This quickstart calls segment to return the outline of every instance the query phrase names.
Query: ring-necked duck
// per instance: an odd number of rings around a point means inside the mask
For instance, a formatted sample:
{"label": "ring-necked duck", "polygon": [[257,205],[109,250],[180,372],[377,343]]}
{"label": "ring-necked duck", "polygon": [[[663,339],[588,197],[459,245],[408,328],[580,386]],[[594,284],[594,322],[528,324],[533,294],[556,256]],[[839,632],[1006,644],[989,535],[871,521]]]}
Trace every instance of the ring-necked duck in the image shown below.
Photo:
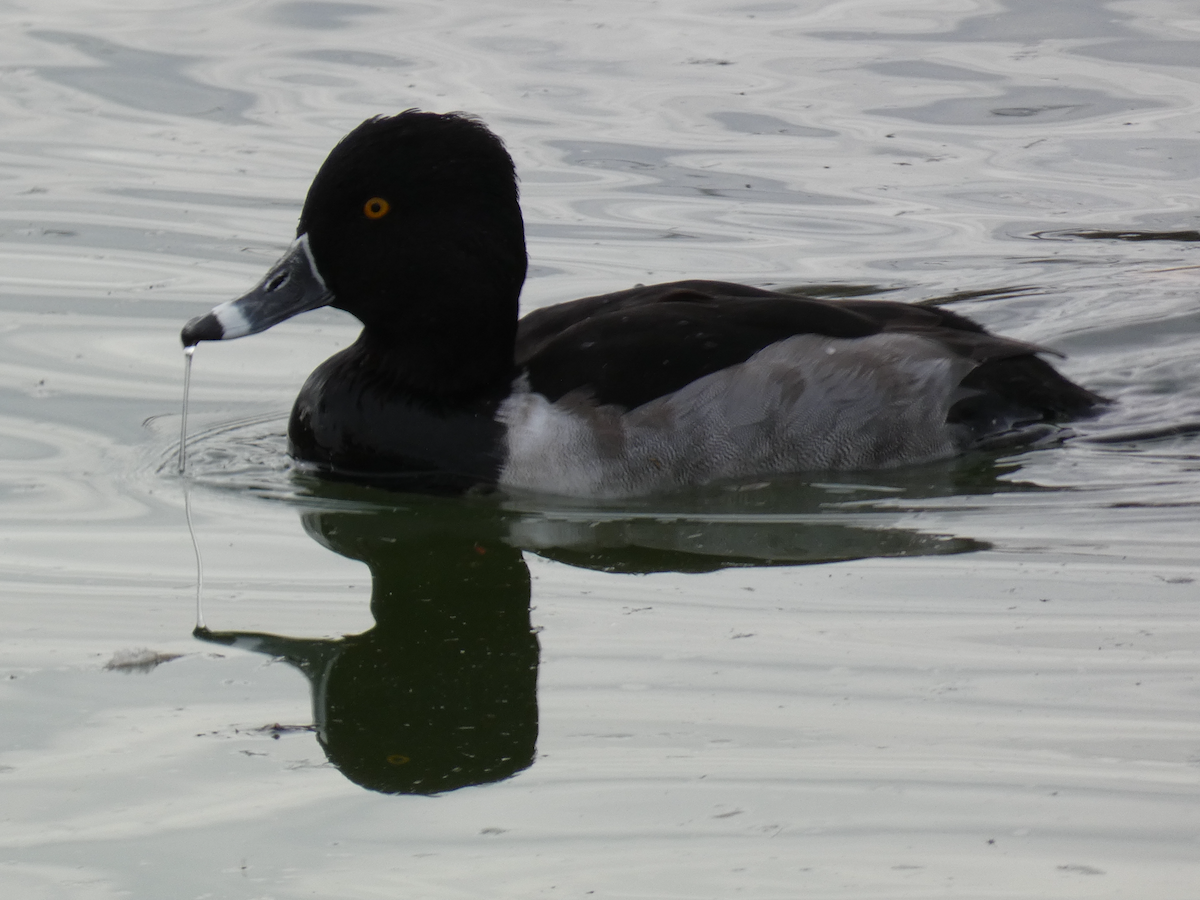
{"label": "ring-necked duck", "polygon": [[254,334],[301,312],[327,305],[348,311],[364,324],[358,340],[313,371],[296,399],[287,431],[293,457],[329,475],[374,480],[408,476],[444,485],[494,484],[574,496],[609,497],[638,495],[725,479],[814,470],[883,468],[934,460],[1045,428],[1045,423],[1090,412],[1105,400],[1066,379],[1037,355],[1043,348],[990,334],[971,320],[944,310],[876,300],[824,300],[713,281],[686,281],[632,289],[538,309],[518,321],[518,300],[528,264],[513,163],[499,138],[472,117],[413,111],[364,121],[334,148],[312,182],[291,248],[252,291],[186,323],[181,336],[185,346]]}

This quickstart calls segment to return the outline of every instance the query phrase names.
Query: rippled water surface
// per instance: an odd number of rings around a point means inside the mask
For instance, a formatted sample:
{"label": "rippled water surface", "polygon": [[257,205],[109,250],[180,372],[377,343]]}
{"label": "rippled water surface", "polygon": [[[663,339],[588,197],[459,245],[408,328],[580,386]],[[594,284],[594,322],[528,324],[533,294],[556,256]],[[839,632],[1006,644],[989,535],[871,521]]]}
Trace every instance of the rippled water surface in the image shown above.
{"label": "rippled water surface", "polygon": [[[1200,143],[1200,20],[1190,2],[634,2],[339,3],[326,0],[98,4],[15,0],[0,11],[0,581],[0,888],[12,898],[1047,897],[1195,898],[1200,878]],[[532,265],[524,308],[657,280],[703,277],[915,300],[956,295],[952,307],[999,331],[1065,352],[1064,372],[1117,402],[1062,443],[899,472],[722,486],[683,496],[602,506],[527,497],[422,498],[319,483],[290,468],[282,436],[288,407],[306,373],[357,333],[350,317],[327,309],[195,355],[188,477],[177,476],[182,322],[249,287],[288,242],[309,180],[333,142],[364,117],[410,107],[478,113],[504,138],[520,170]],[[184,506],[203,556],[203,626],[195,631],[196,566]]]}

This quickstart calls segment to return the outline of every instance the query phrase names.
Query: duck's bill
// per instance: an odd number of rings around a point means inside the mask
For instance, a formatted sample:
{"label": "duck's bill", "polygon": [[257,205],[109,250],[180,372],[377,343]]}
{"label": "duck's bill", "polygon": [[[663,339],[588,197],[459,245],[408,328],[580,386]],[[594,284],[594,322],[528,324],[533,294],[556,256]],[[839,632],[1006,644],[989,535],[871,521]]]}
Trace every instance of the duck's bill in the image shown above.
{"label": "duck's bill", "polygon": [[217,306],[208,313],[191,319],[182,329],[181,338],[184,347],[190,347],[202,341],[228,340],[260,332],[302,312],[328,305],[334,299],[316,268],[306,234],[297,238],[285,254],[253,289],[242,297]]}

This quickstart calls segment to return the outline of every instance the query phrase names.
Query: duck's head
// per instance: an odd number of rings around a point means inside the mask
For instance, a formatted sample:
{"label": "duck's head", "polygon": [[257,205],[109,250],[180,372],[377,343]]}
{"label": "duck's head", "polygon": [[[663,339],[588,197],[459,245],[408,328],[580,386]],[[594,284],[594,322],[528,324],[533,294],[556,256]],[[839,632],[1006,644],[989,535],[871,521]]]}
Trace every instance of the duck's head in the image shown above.
{"label": "duck's head", "polygon": [[524,234],[513,163],[500,140],[481,123],[467,116],[409,110],[394,116],[369,119],[349,133],[331,152],[311,184],[292,246],[251,292],[188,322],[180,334],[185,347],[207,340],[224,340],[256,333],[301,312],[327,305],[349,311],[365,325],[365,335],[374,345],[417,354],[431,362],[448,353],[460,358],[481,352],[469,335],[483,335],[489,347],[507,345],[501,355],[510,367],[520,291],[526,271]]}

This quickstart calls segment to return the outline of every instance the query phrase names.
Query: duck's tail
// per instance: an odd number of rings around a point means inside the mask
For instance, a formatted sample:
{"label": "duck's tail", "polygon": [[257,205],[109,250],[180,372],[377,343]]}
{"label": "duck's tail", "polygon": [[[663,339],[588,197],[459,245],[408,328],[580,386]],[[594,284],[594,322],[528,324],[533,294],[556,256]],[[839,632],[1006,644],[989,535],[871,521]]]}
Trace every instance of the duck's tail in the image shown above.
{"label": "duck's tail", "polygon": [[995,435],[1023,430],[1031,426],[1065,421],[1097,414],[1112,401],[1069,380],[1043,359],[1031,354],[994,359],[983,363],[969,373],[962,382],[963,396],[951,406],[947,418],[948,423],[964,426],[971,437],[970,443],[974,445],[991,440]]}

